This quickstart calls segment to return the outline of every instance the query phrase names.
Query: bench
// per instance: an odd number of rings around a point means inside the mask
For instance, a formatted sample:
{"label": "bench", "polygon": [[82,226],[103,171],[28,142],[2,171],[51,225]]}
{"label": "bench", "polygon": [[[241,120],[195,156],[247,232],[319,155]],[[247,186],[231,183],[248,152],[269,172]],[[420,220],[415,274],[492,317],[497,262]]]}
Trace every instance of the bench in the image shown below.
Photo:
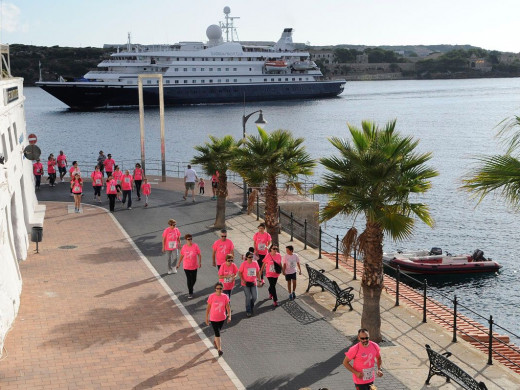
{"label": "bench", "polygon": [[454,363],[448,359],[453,353],[447,352],[440,354],[432,350],[430,346],[426,343],[426,348],[430,364],[430,368],[428,377],[425,383],[428,385],[431,378],[435,375],[446,377],[446,382],[450,382],[452,380],[458,383],[462,388],[470,390],[487,390],[486,385],[482,382],[478,382]]}
{"label": "bench", "polygon": [[324,275],[325,270],[317,270],[311,267],[307,263],[306,266],[309,278],[309,283],[306,292],[309,292],[309,289],[313,286],[317,286],[322,288],[322,292],[325,289],[331,293],[336,299],[336,304],[333,311],[336,311],[339,305],[348,305],[352,311],[353,309],[351,302],[355,296],[351,292],[354,287],[348,287],[342,290],[335,281],[330,280],[327,276]]}

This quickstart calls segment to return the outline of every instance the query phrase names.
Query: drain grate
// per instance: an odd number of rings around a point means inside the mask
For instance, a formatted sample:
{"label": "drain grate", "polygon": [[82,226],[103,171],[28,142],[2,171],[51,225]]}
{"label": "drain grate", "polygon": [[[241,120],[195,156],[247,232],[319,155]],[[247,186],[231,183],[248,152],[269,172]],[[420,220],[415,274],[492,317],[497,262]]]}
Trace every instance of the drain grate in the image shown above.
{"label": "drain grate", "polygon": [[74,245],[66,245],[58,247],[60,249],[74,249],[78,247]]}

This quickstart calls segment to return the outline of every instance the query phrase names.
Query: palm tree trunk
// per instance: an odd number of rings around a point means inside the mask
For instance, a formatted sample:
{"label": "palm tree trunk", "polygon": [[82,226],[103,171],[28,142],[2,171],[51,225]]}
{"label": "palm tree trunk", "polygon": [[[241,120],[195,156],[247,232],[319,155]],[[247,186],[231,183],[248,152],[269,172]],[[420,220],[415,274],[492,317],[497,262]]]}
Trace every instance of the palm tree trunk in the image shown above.
{"label": "palm tree trunk", "polygon": [[217,198],[216,217],[214,227],[220,229],[224,229],[226,226],[226,201],[228,193],[227,188],[227,175],[225,172],[220,174],[217,189]]}
{"label": "palm tree trunk", "polygon": [[278,245],[278,193],[276,183],[276,176],[268,179],[265,196],[265,218],[264,216],[267,231],[271,236],[273,244]]}
{"label": "palm tree trunk", "polygon": [[383,286],[383,268],[382,259],[383,251],[382,247],[383,237],[383,231],[379,225],[367,221],[365,233],[365,239],[363,244],[365,248],[364,270],[362,280],[363,298],[364,302],[361,323],[362,328],[366,328],[369,332],[371,339],[376,342],[382,341],[381,328],[380,299]]}

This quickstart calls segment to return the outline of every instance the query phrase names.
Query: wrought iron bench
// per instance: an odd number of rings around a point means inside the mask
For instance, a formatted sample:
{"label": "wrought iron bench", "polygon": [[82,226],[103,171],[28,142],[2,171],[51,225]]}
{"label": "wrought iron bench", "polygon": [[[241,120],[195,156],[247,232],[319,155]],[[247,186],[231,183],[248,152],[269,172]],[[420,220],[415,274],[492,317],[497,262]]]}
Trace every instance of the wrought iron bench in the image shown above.
{"label": "wrought iron bench", "polygon": [[309,283],[306,292],[309,292],[310,287],[315,286],[321,287],[323,292],[325,289],[331,293],[336,299],[336,304],[333,311],[336,311],[339,305],[348,305],[352,311],[353,309],[351,302],[355,296],[351,292],[354,287],[348,287],[342,290],[335,281],[331,280],[326,276],[324,274],[325,270],[317,270],[311,267],[307,263],[306,266],[309,278]]}
{"label": "wrought iron bench", "polygon": [[486,385],[482,382],[478,382],[454,363],[448,359],[452,354],[451,352],[447,352],[440,354],[432,350],[430,346],[426,343],[426,348],[430,363],[430,367],[428,377],[425,383],[429,384],[431,378],[435,375],[446,377],[446,382],[450,382],[451,379],[456,382],[465,389],[472,390],[487,390]]}

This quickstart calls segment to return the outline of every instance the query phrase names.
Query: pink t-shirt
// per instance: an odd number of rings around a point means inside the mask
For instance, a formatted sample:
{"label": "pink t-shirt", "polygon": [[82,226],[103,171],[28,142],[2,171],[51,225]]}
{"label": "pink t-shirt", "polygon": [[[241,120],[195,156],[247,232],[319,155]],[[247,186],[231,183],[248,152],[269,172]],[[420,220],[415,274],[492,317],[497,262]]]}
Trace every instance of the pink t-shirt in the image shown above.
{"label": "pink t-shirt", "polygon": [[103,163],[106,172],[113,172],[115,164],[115,161],[111,158],[109,159],[105,159]]}
{"label": "pink t-shirt", "polygon": [[376,358],[380,356],[380,347],[375,343],[370,340],[368,346],[366,347],[359,343],[350,348],[345,354],[350,361],[354,359],[353,367],[356,371],[364,373],[361,379],[353,374],[353,380],[355,384],[366,384],[374,381],[375,375],[375,366]]}
{"label": "pink t-shirt", "polygon": [[39,176],[43,174],[43,166],[42,164],[37,162],[33,164],[33,171],[34,175],[38,175]]}
{"label": "pink t-shirt", "polygon": [[268,248],[267,246],[270,241],[271,243],[271,237],[269,233],[265,232],[264,233],[256,232],[253,237],[254,244],[258,254],[265,255],[268,253]]}
{"label": "pink t-shirt", "polygon": [[53,160],[49,160],[47,163],[48,167],[48,173],[51,174],[57,173],[56,172],[55,168],[56,162],[53,158]]}
{"label": "pink t-shirt", "polygon": [[257,285],[257,276],[259,273],[260,269],[258,264],[255,260],[250,263],[247,261],[245,261],[240,265],[239,270],[239,274],[241,274],[241,285],[245,287],[245,282],[254,282],[255,286]]}
{"label": "pink t-shirt", "polygon": [[71,166],[70,170],[69,168],[69,173],[72,179],[76,174],[78,174],[81,176],[81,174],[80,169],[76,167],[76,168],[73,166]]}
{"label": "pink t-shirt", "polygon": [[130,175],[123,175],[121,181],[122,179],[122,183],[121,186],[123,190],[131,190],[132,188],[132,182],[133,180],[132,175],[128,174]]}
{"label": "pink t-shirt", "polygon": [[75,194],[81,194],[82,192],[82,187],[83,183],[81,179],[77,180],[73,180],[72,188],[72,192]]}
{"label": "pink t-shirt", "polygon": [[142,180],[143,174],[143,170],[140,168],[135,168],[134,173],[134,180]]}
{"label": "pink t-shirt", "polygon": [[124,174],[120,171],[114,171],[113,174],[113,178],[116,180],[117,184],[121,184],[123,175]]}
{"label": "pink t-shirt", "polygon": [[213,244],[212,248],[215,252],[216,265],[220,265],[224,263],[225,263],[226,255],[232,253],[233,253],[234,247],[234,246],[231,240],[227,239],[224,242],[220,239]]}
{"label": "pink t-shirt", "polygon": [[208,302],[211,306],[209,316],[210,321],[214,321],[216,322],[223,321],[227,318],[226,311],[226,306],[229,302],[229,297],[225,294],[221,293],[220,296],[213,292],[208,298]]}
{"label": "pink t-shirt", "polygon": [[106,193],[109,194],[117,194],[116,184],[117,184],[115,180],[113,179],[109,181],[108,180],[106,187]]}
{"label": "pink t-shirt", "polygon": [[183,255],[183,269],[188,270],[194,270],[198,269],[198,256],[201,253],[198,245],[194,243],[191,246],[187,244],[184,245],[181,250],[181,255]]}
{"label": "pink t-shirt", "polygon": [[151,184],[149,183],[147,183],[142,185],[142,191],[143,195],[150,195],[151,193]]}
{"label": "pink t-shirt", "polygon": [[58,167],[64,168],[65,166],[66,168],[66,155],[58,155],[57,159]]}
{"label": "pink t-shirt", "polygon": [[281,256],[278,252],[274,257],[270,254],[266,255],[266,256],[263,261],[266,265],[265,267],[266,273],[266,277],[274,277],[276,278],[280,276],[280,274],[275,272],[275,271],[273,263],[274,262],[278,263],[281,267],[281,263],[282,259]]}
{"label": "pink t-shirt", "polygon": [[93,171],[91,175],[92,181],[92,185],[95,187],[102,186],[103,184],[103,174],[99,171]]}
{"label": "pink t-shirt", "polygon": [[169,227],[164,230],[162,237],[165,238],[165,242],[164,249],[172,251],[173,250],[177,250],[178,248],[179,243],[178,241],[181,235],[181,234],[178,228],[173,228]]}
{"label": "pink t-shirt", "polygon": [[220,268],[218,274],[220,276],[219,280],[223,283],[223,286],[224,290],[232,290],[234,286],[235,282],[235,280],[233,276],[237,274],[238,272],[238,267],[233,263],[229,266],[225,262]]}

